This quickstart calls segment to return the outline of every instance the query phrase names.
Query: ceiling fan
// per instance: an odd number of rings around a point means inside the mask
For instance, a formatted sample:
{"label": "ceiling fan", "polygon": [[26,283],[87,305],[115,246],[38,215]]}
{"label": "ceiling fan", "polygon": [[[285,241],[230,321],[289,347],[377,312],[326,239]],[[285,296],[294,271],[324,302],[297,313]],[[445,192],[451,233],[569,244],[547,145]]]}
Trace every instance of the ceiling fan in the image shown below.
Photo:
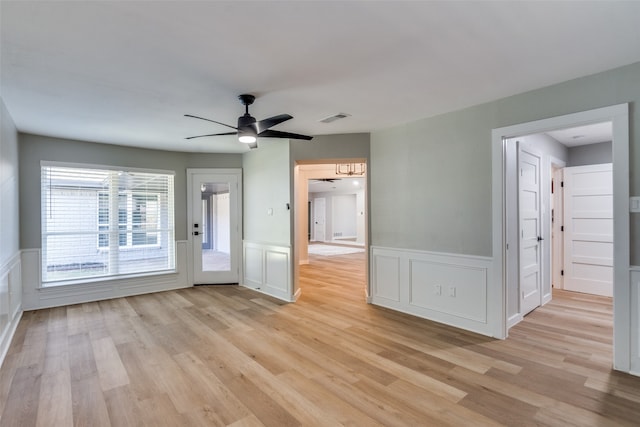
{"label": "ceiling fan", "polygon": [[208,121],[234,129],[234,132],[229,132],[201,135],[184,138],[190,139],[213,136],[232,135],[237,135],[240,142],[248,144],[250,148],[257,148],[257,137],[282,138],[310,140],[314,137],[294,133],[271,130],[270,128],[293,118],[290,114],[281,114],[258,121],[254,117],[249,114],[249,107],[255,100],[255,96],[250,94],[242,94],[237,97],[245,107],[245,114],[238,118],[237,127],[209,119],[188,114],[184,116]]}
{"label": "ceiling fan", "polygon": [[312,179],[313,181],[320,182],[327,182],[332,183],[336,181],[341,180],[341,178],[319,178],[317,179]]}

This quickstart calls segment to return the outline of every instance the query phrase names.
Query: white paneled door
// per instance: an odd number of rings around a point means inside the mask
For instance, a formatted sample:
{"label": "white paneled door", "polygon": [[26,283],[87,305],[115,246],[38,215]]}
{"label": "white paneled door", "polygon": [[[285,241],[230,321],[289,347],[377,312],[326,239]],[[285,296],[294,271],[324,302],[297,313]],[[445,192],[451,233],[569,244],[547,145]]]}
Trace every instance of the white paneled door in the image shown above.
{"label": "white paneled door", "polygon": [[189,186],[189,239],[192,246],[193,284],[212,284],[239,283],[240,235],[240,173],[231,171],[209,172],[190,169],[188,174]]}
{"label": "white paneled door", "polygon": [[326,241],[326,202],[325,198],[315,198],[313,203],[314,207],[314,240],[317,241],[322,242]]}
{"label": "white paneled door", "polygon": [[540,169],[541,161],[540,155],[532,151],[525,146],[519,144],[518,159],[519,216],[519,272],[520,294],[520,314],[525,315],[540,306],[541,300],[542,267],[541,263],[542,239],[541,216],[541,192],[540,183],[541,173]]}
{"label": "white paneled door", "polygon": [[612,164],[603,164],[564,168],[565,219],[564,224],[564,289],[580,292],[608,296],[613,296],[613,203]]}

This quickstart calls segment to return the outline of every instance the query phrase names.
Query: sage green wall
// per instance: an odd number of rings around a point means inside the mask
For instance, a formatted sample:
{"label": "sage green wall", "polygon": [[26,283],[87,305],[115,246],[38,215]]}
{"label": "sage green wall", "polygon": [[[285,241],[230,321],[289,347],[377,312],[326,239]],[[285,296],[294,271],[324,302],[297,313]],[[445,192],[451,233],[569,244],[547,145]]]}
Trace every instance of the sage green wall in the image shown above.
{"label": "sage green wall", "polygon": [[310,141],[291,140],[290,151],[292,166],[294,166],[296,161],[313,160],[360,158],[369,159],[370,151],[370,135],[366,133],[320,135],[315,137]]}
{"label": "sage green wall", "polygon": [[[289,151],[289,140],[283,140],[261,141],[258,149],[243,154],[243,224],[244,240],[252,242],[277,245],[290,246],[291,242],[290,225],[291,219],[291,210],[286,208],[288,203],[291,208],[292,202],[290,195]],[[267,214],[272,208],[272,215]]]}
{"label": "sage green wall", "polygon": [[[635,108],[640,99],[640,62],[624,67],[577,79],[484,104],[377,132],[371,133],[371,228],[371,243],[378,246],[485,256],[492,256],[491,201],[491,130],[496,128],[623,103],[630,102],[630,190],[632,195],[640,194],[640,136],[637,131],[640,125],[640,112]],[[631,215],[631,264],[640,265],[640,217],[636,214]]]}
{"label": "sage green wall", "polygon": [[567,167],[597,164],[610,163],[612,162],[612,153],[613,149],[611,140],[610,142],[605,142],[572,147],[568,151],[568,156]]}
{"label": "sage green wall", "polygon": [[[19,169],[18,140],[16,127],[4,104],[0,97],[0,270],[19,252],[19,227],[20,219],[18,206],[19,188]],[[6,296],[4,291],[0,288],[0,297]],[[0,315],[6,313],[0,308]]]}
{"label": "sage green wall", "polygon": [[135,168],[167,170],[175,172],[175,240],[187,240],[187,207],[186,168],[240,168],[242,164],[242,154],[212,154],[175,152],[135,148],[73,140],[69,140],[29,134],[19,134],[20,194],[21,223],[20,228],[20,248],[41,248],[40,191],[40,161],[47,161],[92,164]]}

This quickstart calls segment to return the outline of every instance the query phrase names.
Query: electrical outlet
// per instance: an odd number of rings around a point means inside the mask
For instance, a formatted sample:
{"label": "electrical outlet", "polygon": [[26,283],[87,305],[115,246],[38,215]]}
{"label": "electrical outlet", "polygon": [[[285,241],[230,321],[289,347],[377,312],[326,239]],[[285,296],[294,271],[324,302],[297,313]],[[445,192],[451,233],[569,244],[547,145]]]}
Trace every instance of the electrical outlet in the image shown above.
{"label": "electrical outlet", "polygon": [[452,287],[454,286],[450,287],[449,286],[448,292],[449,290],[449,296],[451,297],[455,297],[456,295],[456,287]]}
{"label": "electrical outlet", "polygon": [[439,296],[442,295],[442,286],[438,284],[436,284],[434,288],[434,293]]}

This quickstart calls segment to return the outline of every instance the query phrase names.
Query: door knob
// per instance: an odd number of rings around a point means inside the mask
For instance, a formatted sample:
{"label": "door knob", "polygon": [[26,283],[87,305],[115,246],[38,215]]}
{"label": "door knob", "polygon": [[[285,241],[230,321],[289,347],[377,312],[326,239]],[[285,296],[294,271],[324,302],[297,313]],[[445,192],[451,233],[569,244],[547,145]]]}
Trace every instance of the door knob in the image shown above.
{"label": "door knob", "polygon": [[537,241],[541,241],[544,239],[540,236],[538,236],[537,239]]}

